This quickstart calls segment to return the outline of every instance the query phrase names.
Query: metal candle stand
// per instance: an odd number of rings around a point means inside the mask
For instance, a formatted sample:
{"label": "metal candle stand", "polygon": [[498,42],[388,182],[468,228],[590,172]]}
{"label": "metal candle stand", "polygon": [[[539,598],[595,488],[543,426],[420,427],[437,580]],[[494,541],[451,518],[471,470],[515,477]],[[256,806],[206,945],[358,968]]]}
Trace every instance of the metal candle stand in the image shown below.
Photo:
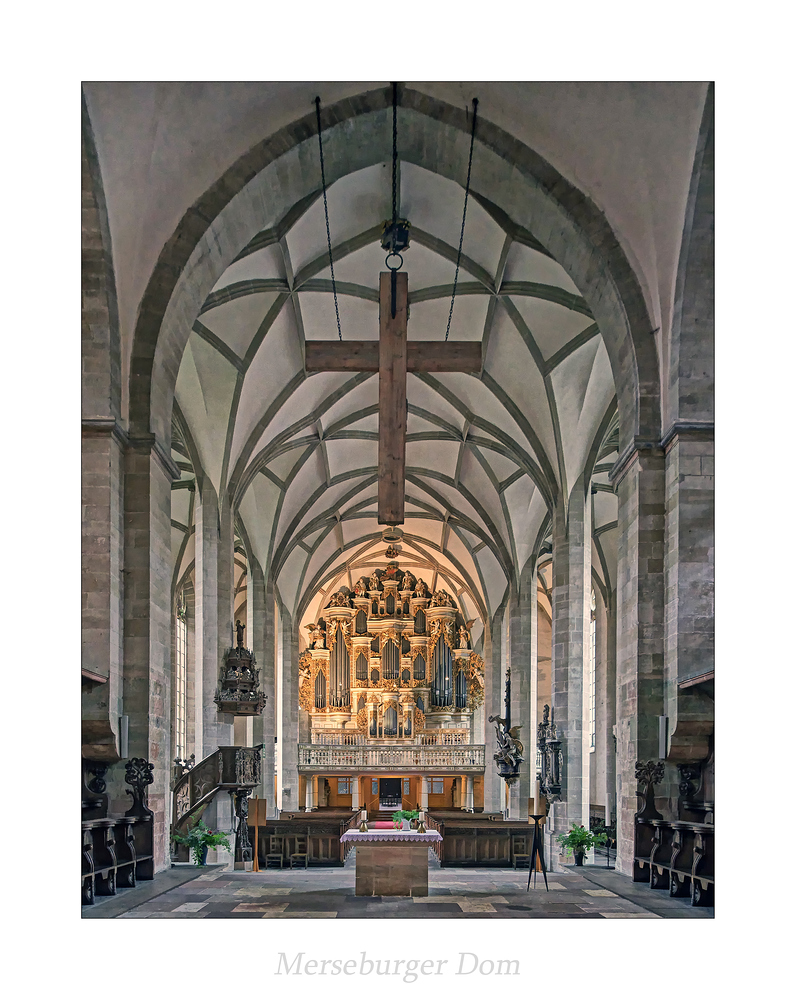
{"label": "metal candle stand", "polygon": [[534,830],[532,847],[529,865],[529,874],[527,890],[529,891],[531,883],[531,875],[533,872],[534,888],[536,883],[536,862],[538,858],[541,868],[545,883],[546,889],[549,892],[544,856],[542,834],[539,821],[545,818],[546,814],[530,816],[534,821]]}

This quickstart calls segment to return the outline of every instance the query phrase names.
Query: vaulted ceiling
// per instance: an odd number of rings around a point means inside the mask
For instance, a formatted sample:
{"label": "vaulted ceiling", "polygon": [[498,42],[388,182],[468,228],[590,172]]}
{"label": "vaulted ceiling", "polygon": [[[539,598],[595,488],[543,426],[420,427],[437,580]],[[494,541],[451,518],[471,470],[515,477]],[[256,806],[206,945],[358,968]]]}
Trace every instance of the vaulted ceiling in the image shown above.
{"label": "vaulted ceiling", "polygon": [[[450,338],[482,342],[484,362],[482,374],[408,375],[407,500],[401,562],[428,577],[435,563],[443,577],[439,585],[464,598],[475,617],[491,617],[530,556],[554,496],[571,490],[615,397],[611,369],[599,332],[578,289],[532,234],[517,227],[476,191],[470,202]],[[377,374],[304,373],[303,340],[338,338],[320,191],[274,227],[253,239],[221,276],[194,323],[177,380],[175,410],[198,460],[220,496],[231,489],[254,554],[264,567],[271,567],[280,596],[290,610],[316,616],[326,593],[384,562],[384,545],[376,516],[378,421]],[[409,340],[444,340],[450,305],[464,195],[461,187],[409,162],[400,164],[400,212],[411,221],[411,246],[404,256],[410,291]],[[328,205],[343,339],[378,339],[378,275],[384,268],[380,226],[391,213],[391,165],[382,163],[346,176],[329,188]]]}
{"label": "vaulted ceiling", "polygon": [[[400,563],[458,596],[467,617],[490,618],[534,551],[549,539],[549,509],[555,497],[566,497],[591,463],[592,567],[599,588],[615,588],[616,502],[607,473],[616,456],[614,386],[604,342],[579,289],[536,237],[497,209],[475,170],[451,338],[482,341],[484,364],[481,374],[408,375],[407,503]],[[218,493],[235,503],[242,544],[274,578],[282,601],[305,622],[317,615],[329,592],[384,564],[386,547],[375,515],[378,375],[305,374],[302,342],[337,337],[318,170],[317,189],[244,244],[195,313],[175,389],[173,456],[184,472],[173,491],[172,550],[175,583],[193,562],[194,475],[208,476]],[[432,83],[409,84],[430,97],[463,107],[477,94],[481,115],[542,156],[601,210],[639,279],[661,360],[674,302],[674,283],[689,182],[706,89],[704,83]],[[162,248],[184,213],[238,157],[308,111],[317,92],[327,105],[383,84],[341,83],[86,83],[84,90],[102,172],[117,284],[123,372],[122,412],[126,417],[133,332],[142,295]],[[400,212],[412,222],[412,244],[405,257],[410,292],[409,339],[444,339],[464,195],[458,184],[407,160],[400,163]],[[340,178],[329,189],[329,213],[343,340],[378,338],[377,282],[385,257],[379,246],[380,225],[391,213],[390,164],[378,163]]]}

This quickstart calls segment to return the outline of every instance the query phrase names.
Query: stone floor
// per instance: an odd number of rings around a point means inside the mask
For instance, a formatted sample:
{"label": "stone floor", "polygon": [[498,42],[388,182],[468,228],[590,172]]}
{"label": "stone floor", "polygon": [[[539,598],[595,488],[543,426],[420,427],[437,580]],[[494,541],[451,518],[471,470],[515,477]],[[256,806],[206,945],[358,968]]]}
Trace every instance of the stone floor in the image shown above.
{"label": "stone floor", "polygon": [[528,892],[528,873],[511,869],[429,869],[429,896],[420,898],[390,897],[357,897],[354,893],[355,869],[347,867],[263,871],[256,873],[237,872],[220,867],[209,867],[187,881],[198,870],[185,867],[159,873],[155,880],[121,892],[115,897],[99,898],[93,907],[83,907],[83,915],[95,918],[351,918],[497,918],[502,919],[555,918],[710,918],[715,914],[712,908],[692,908],[688,900],[671,899],[665,892],[654,891],[615,872],[593,866],[548,875],[549,892],[540,874]]}

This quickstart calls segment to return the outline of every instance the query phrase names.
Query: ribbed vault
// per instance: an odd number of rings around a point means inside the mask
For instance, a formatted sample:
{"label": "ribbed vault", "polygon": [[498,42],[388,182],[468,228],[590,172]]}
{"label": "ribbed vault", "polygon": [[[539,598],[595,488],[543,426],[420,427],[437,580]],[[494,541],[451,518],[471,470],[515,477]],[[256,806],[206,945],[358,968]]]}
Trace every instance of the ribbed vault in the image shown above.
{"label": "ribbed vault", "polygon": [[[599,445],[616,403],[610,363],[598,326],[578,288],[533,233],[512,222],[478,189],[476,177],[468,217],[451,338],[482,342],[484,363],[481,375],[408,375],[407,487],[400,564],[456,594],[466,616],[489,620],[544,535],[551,504],[568,493]],[[217,280],[192,326],[175,385],[175,459],[186,465],[190,454],[219,496],[235,504],[255,559],[271,573],[279,596],[291,613],[312,621],[331,593],[384,562],[384,545],[376,516],[378,417],[378,375],[303,372],[303,341],[337,338],[322,201],[317,190],[247,242]],[[460,185],[413,163],[400,162],[400,212],[412,222],[412,244],[405,258],[409,281],[409,340],[443,340],[453,282],[463,194]],[[343,339],[378,339],[378,274],[384,267],[379,240],[381,224],[391,211],[390,165],[384,161],[343,176],[328,190],[329,212]],[[189,489],[177,483],[174,520],[187,530],[178,575],[187,572],[191,511],[182,511]]]}

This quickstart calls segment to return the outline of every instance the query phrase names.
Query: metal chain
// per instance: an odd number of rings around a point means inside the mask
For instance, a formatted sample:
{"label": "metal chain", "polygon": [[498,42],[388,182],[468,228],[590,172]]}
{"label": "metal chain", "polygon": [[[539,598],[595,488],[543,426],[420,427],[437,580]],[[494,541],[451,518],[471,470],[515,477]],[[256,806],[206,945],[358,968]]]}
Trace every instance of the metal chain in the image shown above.
{"label": "metal chain", "polygon": [[473,115],[470,148],[465,193],[463,214],[453,288],[450,308],[445,337],[445,341],[448,341],[450,330],[457,286],[459,273],[465,227],[466,216],[469,193],[476,121],[478,99],[474,98],[472,102],[473,106]]}
{"label": "metal chain", "polygon": [[334,271],[332,250],[328,212],[327,196],[321,130],[320,105],[320,97],[316,97],[315,100],[318,131],[323,197],[328,250],[336,318],[339,340],[342,341],[342,336]]}
{"label": "metal chain", "polygon": [[392,139],[393,143],[392,162],[392,208],[393,240],[394,238],[394,228],[397,221],[397,86],[397,82],[393,82],[393,128]]}

